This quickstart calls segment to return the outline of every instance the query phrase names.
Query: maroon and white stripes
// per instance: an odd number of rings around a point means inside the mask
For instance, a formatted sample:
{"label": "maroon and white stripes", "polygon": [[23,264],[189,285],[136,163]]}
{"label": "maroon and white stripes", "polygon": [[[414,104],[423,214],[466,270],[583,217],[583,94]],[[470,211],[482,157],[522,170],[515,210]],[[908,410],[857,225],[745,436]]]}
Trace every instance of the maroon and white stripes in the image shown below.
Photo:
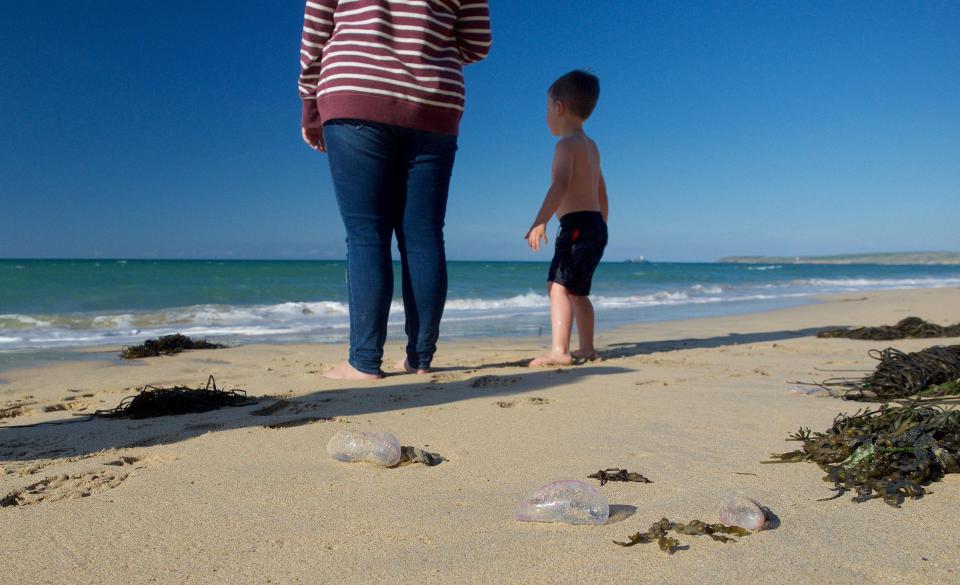
{"label": "maroon and white stripes", "polygon": [[491,45],[488,2],[469,0],[310,0],[306,2],[301,50],[300,96],[303,100],[303,125],[307,128],[318,128],[324,121],[337,118],[357,118],[448,134],[456,134],[463,111],[464,93],[462,66],[485,58]]}

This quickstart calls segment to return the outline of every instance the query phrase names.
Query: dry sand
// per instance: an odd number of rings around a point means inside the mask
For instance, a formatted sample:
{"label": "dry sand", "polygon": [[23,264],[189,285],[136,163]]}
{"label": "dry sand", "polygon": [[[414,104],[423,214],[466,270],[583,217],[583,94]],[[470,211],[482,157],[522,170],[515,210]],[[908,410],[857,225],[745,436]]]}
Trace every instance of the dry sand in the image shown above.
{"label": "dry sand", "polygon": [[[833,493],[814,464],[760,465],[769,454],[796,448],[783,439],[802,425],[823,430],[838,413],[861,405],[793,393],[787,380],[829,377],[815,368],[873,368],[866,350],[891,344],[909,352],[953,339],[874,342],[813,338],[819,326],[888,324],[912,314],[943,324],[960,320],[960,290],[943,289],[841,295],[821,304],[752,315],[644,325],[603,332],[598,341],[605,360],[578,367],[533,371],[513,365],[540,352],[547,339],[473,340],[443,344],[436,373],[426,376],[398,375],[373,383],[332,382],[319,375],[343,357],[342,345],[254,345],[127,362],[86,360],[0,374],[0,496],[41,482],[20,506],[0,507],[0,583],[665,583],[960,583],[960,475],[947,476],[928,496],[895,509],[878,500],[854,505],[848,496],[828,502],[815,501]],[[223,385],[294,402],[271,416],[250,413],[273,402],[200,414],[134,421],[102,420],[27,429],[3,428],[112,407],[142,384],[201,384],[210,373]],[[556,479],[581,478],[604,467],[624,467],[648,476],[654,484],[611,483],[601,488],[616,512],[614,521],[599,527],[518,523],[512,517],[518,502],[536,487]],[[689,548],[669,557],[652,544],[625,549],[612,544],[660,519],[717,521],[720,495],[738,491],[772,508],[781,525],[726,546],[702,537],[682,537]],[[417,464],[393,469],[336,462],[325,454],[326,441],[340,428],[390,431],[405,445],[423,446],[449,460],[434,468]],[[306,417],[330,419],[279,430],[264,425]],[[401,358],[400,347],[391,345],[387,358]]]}

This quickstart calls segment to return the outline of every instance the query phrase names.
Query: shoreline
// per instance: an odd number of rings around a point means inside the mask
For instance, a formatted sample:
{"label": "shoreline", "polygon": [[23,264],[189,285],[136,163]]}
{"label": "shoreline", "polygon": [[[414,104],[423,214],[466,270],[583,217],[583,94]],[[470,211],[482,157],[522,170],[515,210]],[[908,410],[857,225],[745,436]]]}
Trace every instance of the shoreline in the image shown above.
{"label": "shoreline", "polygon": [[[0,349],[0,374],[25,368],[44,367],[74,360],[100,360],[122,363],[119,355],[123,347],[135,344],[102,344],[36,348]],[[771,299],[764,302],[744,303],[745,307],[737,307],[738,303],[714,304],[703,306],[682,305],[679,309],[699,309],[703,312],[715,314],[707,316],[694,314],[688,317],[673,318],[670,314],[675,307],[656,307],[668,314],[664,316],[611,327],[602,310],[597,311],[597,335],[622,328],[657,323],[681,322],[706,318],[723,318],[782,310],[785,304],[789,307],[817,304],[833,295],[819,296],[811,295],[802,298],[786,299]],[[535,340],[543,336],[550,337],[548,303],[535,314],[545,319],[538,336],[508,331],[498,335],[486,333],[455,333],[444,335],[443,329],[452,326],[441,322],[440,348],[447,343],[463,342],[484,344],[510,340]],[[320,341],[290,340],[263,340],[189,334],[195,339],[205,339],[226,344],[232,348],[251,346],[345,346],[345,340]],[[402,323],[391,322],[391,330],[388,335],[387,346],[403,342]],[[28,360],[28,365],[17,365],[18,358]],[[147,337],[142,337],[138,343],[146,341]],[[384,366],[389,363],[385,357]],[[454,320],[454,326],[460,324]]]}
{"label": "shoreline", "polygon": [[[804,307],[847,300],[859,300],[868,296],[923,291],[956,290],[960,295],[960,287],[938,287],[883,290],[852,291],[821,294],[816,293],[790,298],[767,299],[760,302],[734,302],[703,305],[682,305],[681,309],[701,308],[707,315],[692,314],[685,317],[676,318],[668,314],[672,306],[662,306],[657,309],[668,312],[665,316],[610,326],[610,322],[604,320],[604,311],[598,308],[596,334],[598,339],[604,335],[617,337],[619,331],[634,328],[646,328],[658,325],[713,319],[735,319],[752,315],[760,315]],[[119,358],[120,351],[129,344],[101,344],[97,345],[86,345],[8,349],[0,350],[0,374],[17,370],[49,366],[73,361],[100,360],[121,364],[125,361]],[[532,342],[550,335],[548,321],[540,330],[539,335],[509,332],[498,335],[483,333],[459,333],[446,336],[442,333],[438,344],[441,352],[444,345],[454,343],[484,344],[506,342]],[[253,337],[248,341],[235,338],[224,339],[218,336],[190,335],[197,339],[201,338],[227,343],[230,348],[253,346],[344,346],[345,340],[323,341],[293,340],[259,340]],[[396,331],[396,324],[392,323],[392,330],[388,336],[387,346],[403,342],[402,332]],[[18,358],[26,359],[30,363],[23,365],[16,364]],[[385,356],[384,365],[388,365],[389,361]]]}
{"label": "shoreline", "polygon": [[[7,407],[20,400],[23,414],[0,420],[0,496],[51,479],[29,505],[0,508],[0,522],[10,536],[0,570],[16,582],[304,582],[545,583],[637,580],[673,584],[777,582],[786,584],[952,582],[959,577],[953,528],[960,519],[960,475],[949,475],[922,498],[895,509],[877,500],[855,505],[849,495],[829,502],[816,501],[832,495],[820,469],[809,463],[761,465],[770,453],[792,450],[786,436],[802,425],[822,431],[838,412],[852,412],[865,405],[794,393],[787,382],[826,376],[818,370],[872,368],[867,349],[892,345],[907,351],[960,340],[930,339],[878,342],[810,337],[815,330],[826,326],[890,324],[912,314],[943,325],[957,320],[957,287],[831,295],[821,303],[761,313],[625,326],[599,333],[597,343],[604,360],[580,366],[532,370],[515,365],[546,346],[545,338],[457,340],[441,344],[436,371],[428,376],[398,375],[374,382],[333,382],[318,375],[344,357],[343,344],[251,345],[119,363],[91,360],[3,372],[0,398]],[[197,386],[213,374],[220,385],[264,397],[260,405],[133,421],[100,420],[16,430],[9,425],[58,420],[116,404],[144,384]],[[617,512],[611,523],[595,527],[518,523],[512,516],[521,499],[541,485],[559,479],[581,479],[608,466],[626,468],[651,478],[652,484],[609,483],[600,490]],[[624,549],[609,542],[645,529],[657,519],[717,521],[721,493],[739,492],[771,508],[780,525],[727,545],[696,537],[680,538],[690,548],[668,557],[653,544]],[[402,443],[427,449],[447,459],[436,467],[413,465],[391,469],[333,461],[324,451],[327,439],[342,429],[391,431]],[[279,399],[289,402],[265,417],[251,414]],[[400,344],[390,343],[385,362],[400,356]]]}
{"label": "shoreline", "polygon": [[[232,344],[346,342],[349,326],[349,308],[345,293],[342,262],[321,262],[308,268],[295,263],[258,262],[227,266],[171,262],[161,268],[151,263],[105,264],[94,267],[67,262],[56,266],[29,266],[15,271],[11,284],[0,293],[0,370],[19,360],[12,352],[46,353],[60,359],[59,352],[80,347],[108,348],[141,343],[147,339],[175,333]],[[742,314],[814,302],[815,297],[837,293],[960,286],[960,272],[957,268],[864,266],[852,267],[752,266],[726,264],[608,263],[595,280],[592,298],[601,330],[616,325]],[[545,279],[545,265],[535,262],[453,262],[449,264],[450,283],[441,329],[442,339],[524,336],[549,328],[549,301],[541,284]],[[403,306],[398,298],[391,303],[389,335],[403,336]]]}
{"label": "shoreline", "polygon": [[[735,302],[704,305],[682,305],[680,309],[700,309],[708,315],[692,314],[686,317],[676,318],[668,313],[676,307],[665,306],[657,308],[668,315],[612,326],[604,317],[604,311],[597,309],[597,337],[604,335],[617,335],[617,331],[627,328],[649,327],[658,324],[679,323],[704,319],[733,319],[749,315],[762,314],[833,302],[851,297],[861,298],[866,295],[931,290],[949,290],[953,287],[905,289],[853,291],[840,293],[812,294],[791,298],[766,299],[760,302]],[[124,363],[118,356],[122,348],[132,344],[101,344],[31,348],[0,349],[0,374],[23,369],[45,367],[73,361],[100,360],[116,363]],[[522,333],[506,332],[500,335],[484,333],[467,333],[451,334],[446,337],[441,333],[440,350],[444,344],[461,342],[482,344],[522,340],[530,341],[550,335],[548,321],[536,336]],[[324,341],[253,339],[247,341],[217,336],[190,335],[197,339],[203,338],[226,343],[232,348],[251,346],[341,346],[345,344],[344,340]],[[396,324],[392,324],[392,330],[388,336],[387,346],[403,342],[402,334],[396,330]],[[26,360],[27,364],[18,364],[19,360]],[[386,356],[384,364],[389,364]]]}
{"label": "shoreline", "polygon": [[[742,302],[743,306],[736,302],[696,306],[658,307],[665,315],[618,325],[609,325],[613,318],[605,317],[603,309],[597,309],[596,335],[614,334],[622,328],[639,327],[661,323],[678,323],[703,319],[730,318],[755,314],[763,314],[798,307],[814,305],[829,301],[830,297],[843,295],[810,295],[801,298],[781,299],[771,299],[760,302]],[[83,345],[34,348],[0,349],[0,374],[26,368],[46,367],[73,361],[99,360],[117,363],[127,362],[119,357],[121,349],[132,344]],[[444,345],[453,343],[486,344],[515,341],[533,341],[550,338],[549,303],[533,315],[543,318],[544,324],[537,326],[529,324],[528,329],[539,328],[539,335],[506,331],[498,335],[485,332],[469,333],[448,333],[445,337],[443,329],[452,325],[441,323],[441,334],[438,346],[441,352]],[[227,344],[230,349],[251,346],[346,346],[346,340],[322,341],[242,338],[189,334],[193,339],[203,339]],[[391,328],[387,340],[387,346],[405,343],[402,331],[402,323],[391,322]],[[678,318],[672,315],[673,309],[699,309],[688,316]],[[25,366],[16,363],[20,358],[28,361]],[[139,343],[146,341],[147,337],[141,337]],[[385,356],[384,367],[390,362]],[[460,323],[454,320],[454,327]]]}

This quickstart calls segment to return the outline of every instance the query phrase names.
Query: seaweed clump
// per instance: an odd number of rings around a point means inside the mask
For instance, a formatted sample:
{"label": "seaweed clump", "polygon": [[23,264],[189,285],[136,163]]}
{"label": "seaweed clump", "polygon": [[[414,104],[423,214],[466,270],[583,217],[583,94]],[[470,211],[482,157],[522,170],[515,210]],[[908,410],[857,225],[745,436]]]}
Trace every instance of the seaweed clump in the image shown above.
{"label": "seaweed clump", "polygon": [[636,482],[645,483],[651,483],[653,482],[641,474],[634,472],[629,472],[625,469],[615,468],[608,468],[587,476],[586,477],[599,480],[601,487],[610,481]]}
{"label": "seaweed clump", "polygon": [[854,502],[864,502],[878,497],[891,506],[900,507],[906,497],[917,499],[925,493],[924,485],[937,481],[946,474],[960,472],[960,410],[916,402],[896,406],[882,405],[876,410],[865,409],[852,415],[839,414],[831,427],[824,432],[811,433],[810,429],[802,428],[787,439],[804,443],[801,450],[771,455],[775,459],[764,463],[813,461],[828,473],[823,480],[833,483],[836,495],[819,501],[833,500],[850,490],[855,490]]}
{"label": "seaweed clump", "polygon": [[893,348],[869,351],[869,356],[879,361],[873,372],[862,378],[834,378],[815,384],[829,390],[838,389],[844,391],[844,398],[850,400],[885,402],[913,397],[946,396],[960,394],[960,350],[960,345],[934,346],[909,354]]}
{"label": "seaweed clump", "polygon": [[124,359],[133,359],[176,354],[185,350],[202,349],[218,349],[226,347],[226,345],[209,342],[203,339],[195,340],[187,336],[178,333],[159,337],[158,339],[149,339],[140,345],[124,347],[121,352],[120,357]]}
{"label": "seaweed clump", "polygon": [[892,340],[913,338],[960,337],[960,323],[948,326],[942,326],[929,322],[917,317],[906,317],[893,326],[888,325],[873,327],[838,328],[821,331],[816,336],[820,338],[843,338],[865,340]]}
{"label": "seaweed clump", "polygon": [[679,539],[669,536],[670,531],[685,535],[705,535],[716,541],[724,543],[738,542],[737,540],[723,535],[728,534],[743,537],[752,533],[748,530],[735,526],[729,526],[722,524],[708,524],[699,520],[693,520],[687,523],[677,523],[664,518],[651,525],[647,532],[643,533],[638,532],[628,536],[628,542],[612,541],[617,545],[625,547],[656,542],[661,550],[672,555],[680,545]]}
{"label": "seaweed clump", "polygon": [[193,388],[178,386],[168,388],[146,385],[135,395],[124,398],[115,409],[97,411],[94,415],[109,418],[122,418],[139,419],[163,416],[205,412],[228,406],[241,406],[257,403],[256,399],[248,398],[245,391],[238,389],[225,390],[217,387],[214,377],[211,374],[205,387]]}
{"label": "seaweed clump", "polygon": [[429,466],[434,466],[439,464],[446,460],[441,455],[411,446],[401,446],[401,455],[399,463],[401,465],[405,464],[420,463]]}

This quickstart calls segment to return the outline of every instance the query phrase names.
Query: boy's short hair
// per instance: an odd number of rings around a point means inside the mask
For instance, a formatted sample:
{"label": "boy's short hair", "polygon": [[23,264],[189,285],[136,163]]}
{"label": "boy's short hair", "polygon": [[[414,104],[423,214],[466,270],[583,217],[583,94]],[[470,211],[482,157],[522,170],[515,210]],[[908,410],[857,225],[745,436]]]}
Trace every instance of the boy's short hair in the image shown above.
{"label": "boy's short hair", "polygon": [[598,78],[593,74],[583,70],[574,70],[558,78],[549,88],[548,95],[552,100],[563,102],[573,114],[584,120],[590,116],[595,107],[599,97],[600,88]]}

